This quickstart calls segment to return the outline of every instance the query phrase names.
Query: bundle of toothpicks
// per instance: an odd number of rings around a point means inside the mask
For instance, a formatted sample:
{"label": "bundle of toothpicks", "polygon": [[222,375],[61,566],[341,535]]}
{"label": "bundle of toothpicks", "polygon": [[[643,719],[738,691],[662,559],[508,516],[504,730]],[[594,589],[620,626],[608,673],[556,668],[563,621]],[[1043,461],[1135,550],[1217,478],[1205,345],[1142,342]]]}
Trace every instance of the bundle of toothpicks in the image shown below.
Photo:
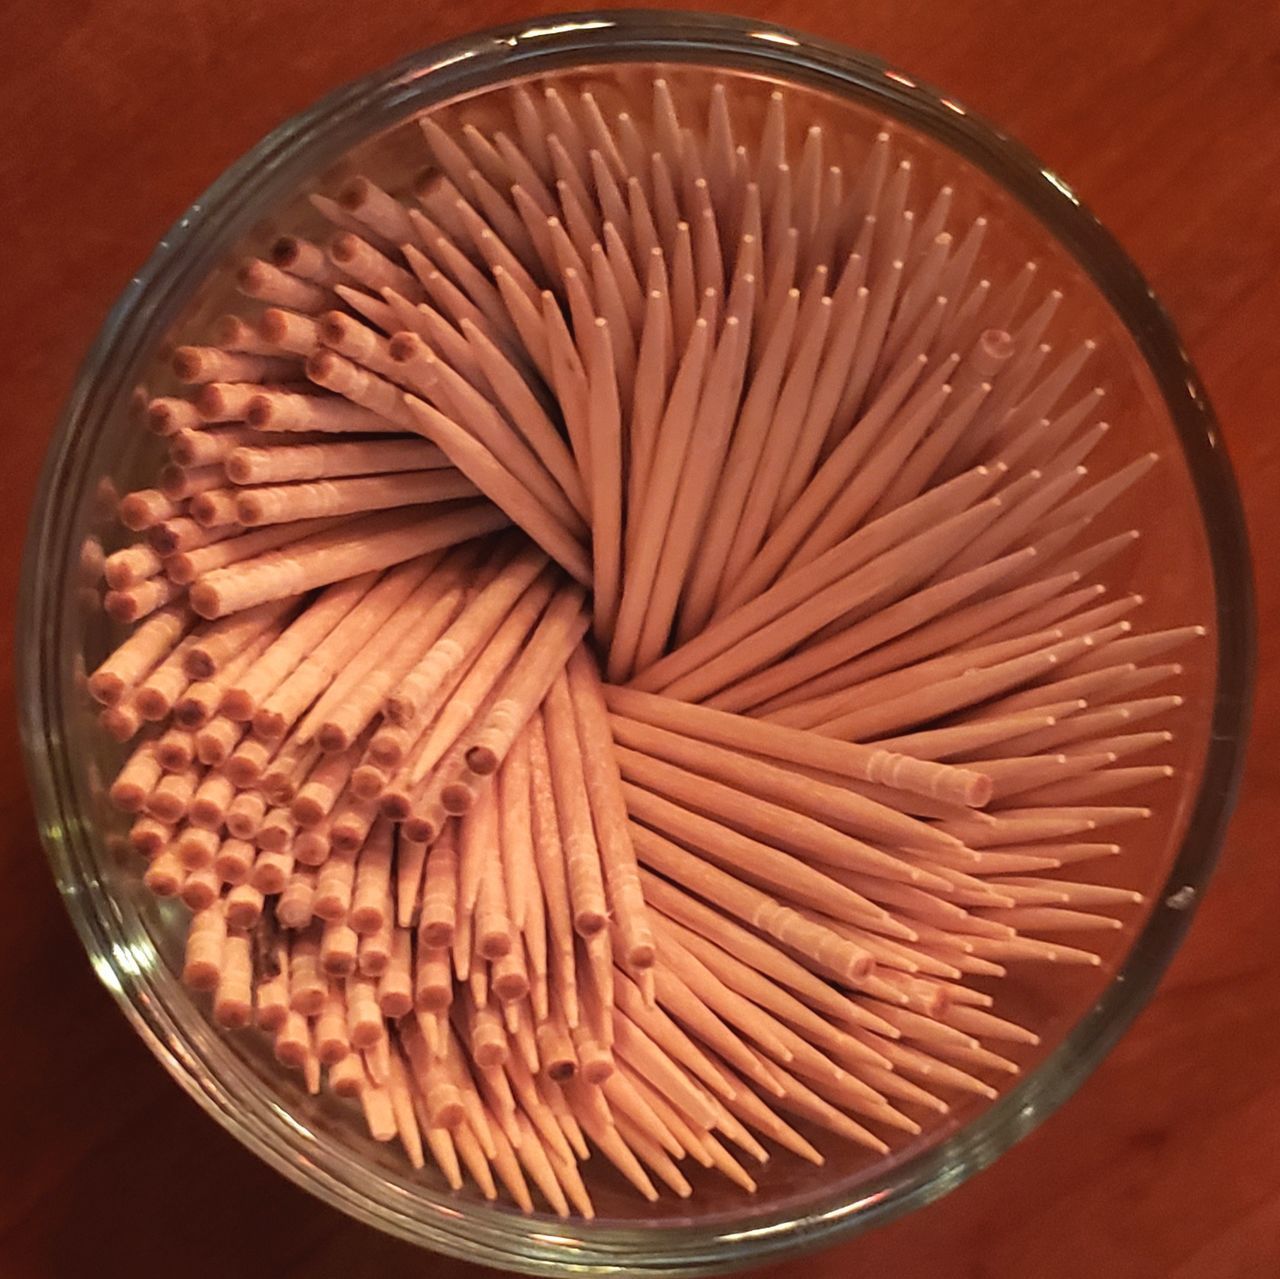
{"label": "bundle of toothpicks", "polygon": [[1152,722],[1180,703],[1169,653],[1204,630],[1141,631],[1138,595],[1109,599],[1093,575],[1138,533],[1091,539],[1088,528],[1158,461],[1150,454],[1095,475],[1102,389],[1080,389],[1094,346],[1051,346],[1060,294],[1038,287],[1034,262],[1009,269],[983,218],[953,226],[951,188],[928,188],[890,135],[848,138],[807,119],[808,99],[760,84],[679,73],[644,81],[511,86],[421,117],[422,165],[392,191],[353,171],[311,197],[310,219],[237,272],[243,304],[173,355],[171,393],[150,395],[144,418],[169,449],[155,486],[120,499],[119,522],[136,536],[101,559],[106,614],[131,629],[86,681],[124,761],[110,789],[153,890],[191,908],[182,979],[211,996],[215,1022],[271,1035],[280,1063],[359,1106],[371,1134],[488,1198],[592,1217],[591,1182],[610,1164],[646,1198],[691,1195],[694,1164],[754,1191],[753,1166],[773,1157],[822,1163],[830,1134],[877,1157],[973,1097],[994,1098],[1037,1034],[999,1015],[999,977],[1024,965],[1097,965],[1088,934],[1121,927],[1140,895],[1053,872],[1121,852],[1111,830],[1150,812],[1123,800],[1172,773],[1150,758],[1171,736]]}

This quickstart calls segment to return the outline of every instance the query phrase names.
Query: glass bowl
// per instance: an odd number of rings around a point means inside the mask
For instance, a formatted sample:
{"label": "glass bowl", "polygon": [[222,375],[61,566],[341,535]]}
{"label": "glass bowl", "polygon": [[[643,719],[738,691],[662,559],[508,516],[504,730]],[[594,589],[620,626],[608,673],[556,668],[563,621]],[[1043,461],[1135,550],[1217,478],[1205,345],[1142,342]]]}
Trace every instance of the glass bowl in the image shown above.
{"label": "glass bowl", "polygon": [[[1064,184],[1017,145],[946,97],[862,54],[765,24],[703,14],[618,12],[543,19],[475,35],[415,55],[330,96],[277,130],[229,170],[178,221],[116,303],[80,375],[50,450],[25,552],[19,632],[24,740],[46,850],[71,915],[99,975],[170,1074],[219,1122],[286,1176],[346,1212],[391,1233],[452,1255],[532,1273],[700,1274],[734,1268],[825,1244],[930,1201],[983,1167],[1047,1116],[1079,1086],[1148,999],[1182,935],[1215,860],[1239,776],[1253,667],[1250,569],[1238,498],[1218,430],[1198,379],[1160,305],[1128,259]],[[1043,1044],[1017,1056],[1023,1072],[991,1103],[974,1099],[882,1159],[836,1149],[821,1170],[778,1157],[765,1169],[757,1196],[699,1184],[694,1199],[644,1206],[607,1175],[592,1183],[599,1219],[564,1222],[494,1206],[419,1174],[362,1134],[342,1102],[307,1096],[254,1035],[225,1036],[178,982],[182,945],[174,905],[153,900],[122,850],[123,825],[105,802],[101,780],[120,756],[97,732],[82,681],[106,650],[106,628],[84,570],[110,532],[115,498],[154,465],[156,445],[135,427],[140,398],[162,390],[167,353],[219,311],[232,290],[228,264],[305,218],[304,192],[355,155],[371,177],[403,165],[412,118],[424,109],[527,77],[561,77],[602,87],[633,74],[651,74],[656,63],[676,88],[713,71],[763,95],[781,81],[849,139],[890,129],[931,186],[952,182],[959,215],[983,213],[1013,262],[1036,258],[1043,283],[1068,295],[1055,329],[1064,341],[1099,340],[1094,376],[1108,391],[1106,464],[1158,449],[1164,467],[1099,522],[1099,536],[1137,526],[1144,534],[1137,550],[1106,567],[1107,585],[1146,596],[1144,621],[1154,628],[1199,621],[1208,635],[1186,658],[1168,761],[1177,768],[1149,821],[1126,830],[1124,856],[1089,874],[1141,889],[1147,905],[1102,945],[1102,967],[1004,979],[999,1011],[1039,1030]]]}

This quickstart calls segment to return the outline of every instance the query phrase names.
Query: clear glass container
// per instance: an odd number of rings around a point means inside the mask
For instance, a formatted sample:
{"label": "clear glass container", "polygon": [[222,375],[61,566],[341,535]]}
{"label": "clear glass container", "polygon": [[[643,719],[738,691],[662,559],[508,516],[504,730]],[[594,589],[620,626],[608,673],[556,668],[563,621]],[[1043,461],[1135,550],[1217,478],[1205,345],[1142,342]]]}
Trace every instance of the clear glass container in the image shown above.
{"label": "clear glass container", "polygon": [[[1250,569],[1239,503],[1220,435],[1198,379],[1161,307],[1130,261],[1064,184],[1023,149],[946,97],[862,54],[760,23],[703,14],[622,12],[543,19],[442,44],[340,90],[279,128],[219,179],[172,228],[117,302],[81,372],[51,447],[26,549],[19,635],[25,747],[45,845],[68,908],[95,967],[135,1027],[179,1084],[244,1144],[298,1184],[369,1224],[442,1252],[531,1273],[703,1274],[820,1246],[923,1204],[957,1185],[1037,1125],[1074,1091],[1142,1008],[1176,947],[1214,863],[1239,776],[1253,667]],[[367,1137],[344,1103],[308,1096],[254,1035],[224,1035],[180,985],[181,907],[153,900],[121,848],[124,827],[101,793],[120,753],[97,732],[82,680],[106,651],[107,629],[81,567],[99,539],[111,545],[114,498],[153,469],[158,449],[134,419],[141,396],[164,392],[166,353],[223,308],[230,291],[228,264],[307,220],[305,192],[353,159],[374,178],[403,171],[418,112],[530,76],[586,81],[604,98],[629,76],[651,76],[658,63],[679,92],[709,73],[733,79],[749,137],[752,105],[782,82],[841,138],[864,141],[888,127],[929,184],[953,183],[957,216],[984,214],[1009,261],[1039,260],[1042,279],[1068,296],[1057,330],[1064,342],[1092,336],[1100,343],[1094,377],[1108,389],[1105,470],[1151,448],[1164,457],[1160,473],[1098,522],[1098,537],[1134,526],[1144,533],[1137,551],[1105,569],[1112,592],[1141,591],[1150,628],[1201,621],[1209,634],[1186,658],[1169,757],[1178,775],[1153,800],[1155,817],[1124,832],[1125,855],[1088,872],[1144,891],[1148,905],[1104,942],[1102,968],[1004,978],[997,1011],[1036,1028],[1043,1045],[1019,1055],[1023,1071],[992,1104],[974,1100],[881,1160],[827,1141],[828,1165],[818,1170],[781,1156],[771,1161],[753,1198],[709,1181],[687,1202],[668,1199],[650,1208],[603,1172],[592,1182],[599,1220],[558,1222],[455,1194]]]}

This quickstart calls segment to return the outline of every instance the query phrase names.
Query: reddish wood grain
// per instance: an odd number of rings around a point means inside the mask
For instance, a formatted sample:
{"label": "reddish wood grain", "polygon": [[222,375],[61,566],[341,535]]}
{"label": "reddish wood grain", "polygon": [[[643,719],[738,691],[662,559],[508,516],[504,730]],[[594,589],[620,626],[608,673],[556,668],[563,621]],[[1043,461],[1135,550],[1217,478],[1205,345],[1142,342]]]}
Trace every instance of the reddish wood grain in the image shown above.
{"label": "reddish wood grain", "polygon": [[[787,5],[741,1],[732,6],[870,49],[940,86],[1005,126],[1072,182],[1132,253],[1171,309],[1214,397],[1243,487],[1260,580],[1261,656],[1257,724],[1245,788],[1217,881],[1157,999],[1081,1093],[1031,1138],[950,1197],[910,1218],[821,1255],[757,1272],[773,1279],[857,1275],[1069,1278],[1087,1275],[1229,1279],[1280,1274],[1280,945],[1280,883],[1273,843],[1280,820],[1280,428],[1280,182],[1280,9],[1267,0],[1063,0],[793,0]],[[0,587],[11,610],[25,519],[41,456],[78,361],[132,270],[187,202],[265,131],[330,88],[418,46],[548,6],[505,0],[381,0],[373,6],[320,0],[225,5],[211,0],[8,0],[0,19],[0,221],[5,245],[0,337],[7,501],[0,508]],[[0,1094],[6,1101],[0,1163],[0,1269],[8,1276],[156,1275],[178,1266],[186,1276],[417,1275],[479,1279],[490,1272],[425,1257],[323,1208],[242,1150],[173,1087],[95,982],[51,885],[39,848],[18,755],[11,695],[0,723]],[[12,686],[13,626],[0,632],[0,682]]]}

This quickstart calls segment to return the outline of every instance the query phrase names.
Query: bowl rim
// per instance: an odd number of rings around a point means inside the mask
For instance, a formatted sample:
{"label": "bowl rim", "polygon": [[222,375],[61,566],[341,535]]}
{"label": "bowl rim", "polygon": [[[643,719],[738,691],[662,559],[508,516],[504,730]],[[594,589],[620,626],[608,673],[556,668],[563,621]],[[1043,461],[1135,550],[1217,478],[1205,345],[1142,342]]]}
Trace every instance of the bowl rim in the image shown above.
{"label": "bowl rim", "polygon": [[[44,846],[72,921],[99,975],[144,1041],[186,1092],[242,1143],[291,1180],[365,1223],[446,1254],[534,1273],[707,1274],[816,1248],[919,1207],[960,1184],[1037,1126],[1079,1087],[1144,1006],[1176,949],[1215,864],[1238,789],[1250,716],[1255,659],[1252,575],[1243,512],[1222,436],[1202,385],[1167,314],[1134,264],[1068,187],[1021,145],[947,96],[874,56],[772,23],[708,13],[634,9],[550,15],[480,31],[417,52],[334,91],[279,126],[223,173],[172,226],[114,304],[79,372],[47,454],[27,533],[19,601],[19,701],[23,750]],[[260,1123],[202,1062],[211,1045],[177,1022],[150,990],[150,966],[132,956],[119,907],[97,873],[84,819],[69,802],[71,763],[61,725],[67,690],[55,641],[60,624],[59,575],[44,566],[69,564],[71,531],[55,495],[77,491],[76,444],[98,428],[122,390],[130,361],[164,312],[173,312],[248,226],[254,206],[286,193],[358,141],[420,109],[490,83],[557,70],[584,62],[702,63],[769,74],[870,102],[973,162],[1046,226],[1115,311],[1149,367],[1182,447],[1203,522],[1214,580],[1219,659],[1207,759],[1186,832],[1159,899],[1105,992],[1040,1066],[958,1131],[860,1187],[855,1197],[831,1197],[801,1218],[765,1210],[725,1228],[703,1223],[563,1223],[470,1205],[441,1212],[419,1200],[399,1202],[387,1182],[365,1175],[354,1153],[321,1159],[309,1134],[278,1106],[266,1106]]]}

